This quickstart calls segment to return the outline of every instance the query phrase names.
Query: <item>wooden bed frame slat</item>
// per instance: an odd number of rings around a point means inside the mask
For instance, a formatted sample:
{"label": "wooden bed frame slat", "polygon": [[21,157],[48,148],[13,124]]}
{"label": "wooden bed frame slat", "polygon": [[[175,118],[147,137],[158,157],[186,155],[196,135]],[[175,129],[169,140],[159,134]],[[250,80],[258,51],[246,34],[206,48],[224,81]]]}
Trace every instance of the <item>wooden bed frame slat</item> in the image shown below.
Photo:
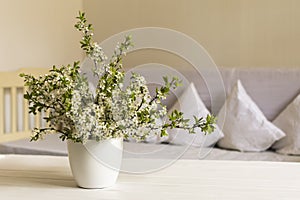
{"label": "wooden bed frame slat", "polygon": [[[25,131],[29,131],[29,117],[28,110],[29,112],[28,106],[28,102],[27,100],[23,100],[23,127]],[[25,86],[23,89],[23,93],[25,94],[27,89]]]}
{"label": "wooden bed frame slat", "polygon": [[41,125],[40,120],[41,122],[41,117],[40,113],[38,113],[35,115],[35,119],[34,126],[36,127],[40,127]]}
{"label": "wooden bed frame slat", "polygon": [[17,91],[16,87],[12,87],[11,90],[11,129],[13,133],[17,132],[17,122],[18,124],[17,115]]}
{"label": "wooden bed frame slat", "polygon": [[[16,72],[0,72],[0,143],[12,141],[22,139],[29,138],[31,134],[29,123],[30,120],[28,112],[28,102],[23,99],[20,103],[18,100],[18,91],[21,90],[24,94],[26,91],[26,87],[25,89],[23,79],[18,75],[22,72],[36,76],[44,74],[48,72],[48,68],[25,68],[27,69],[22,69]],[[34,126],[38,128],[41,124],[41,115],[37,115],[34,119]],[[7,89],[10,91],[10,102],[5,102],[4,100],[6,93],[3,91]],[[6,116],[5,107],[9,107],[11,115],[10,119],[7,119]],[[6,120],[9,120],[9,132],[4,130]],[[23,125],[21,129],[22,130],[18,130],[18,126],[21,122],[22,121]],[[18,118],[21,114],[22,120],[19,122]],[[22,113],[17,113],[20,112],[20,107],[24,108],[23,109]]]}
{"label": "wooden bed frame slat", "polygon": [[4,134],[4,88],[0,87],[0,135]]}

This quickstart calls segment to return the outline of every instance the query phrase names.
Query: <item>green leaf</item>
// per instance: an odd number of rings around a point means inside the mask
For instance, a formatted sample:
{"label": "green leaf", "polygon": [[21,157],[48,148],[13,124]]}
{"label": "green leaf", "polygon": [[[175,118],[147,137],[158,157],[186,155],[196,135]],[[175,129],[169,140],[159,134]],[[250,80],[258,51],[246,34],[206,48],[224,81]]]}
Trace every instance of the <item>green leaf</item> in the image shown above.
{"label": "green leaf", "polygon": [[167,136],[168,136],[168,132],[164,129],[162,129],[161,132],[160,136],[162,137]]}

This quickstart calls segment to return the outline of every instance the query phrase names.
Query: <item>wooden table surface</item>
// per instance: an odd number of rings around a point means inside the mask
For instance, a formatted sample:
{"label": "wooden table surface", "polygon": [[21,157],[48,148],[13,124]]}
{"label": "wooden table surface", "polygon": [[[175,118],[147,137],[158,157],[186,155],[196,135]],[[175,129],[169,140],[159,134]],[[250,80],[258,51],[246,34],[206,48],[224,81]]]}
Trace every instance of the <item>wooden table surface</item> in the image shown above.
{"label": "wooden table surface", "polygon": [[[209,199],[224,200],[245,200],[249,199],[253,200],[278,199],[282,200],[287,199],[300,199],[300,163],[274,162],[236,161],[182,160],[178,160],[172,165],[164,169],[153,173],[137,175],[121,173],[115,186],[105,189],[83,189],[77,187],[70,171],[67,157],[43,156],[17,155],[0,155],[0,200],[7,200],[25,199],[32,200],[53,200],[68,199],[77,200],[123,199],[138,200],[147,199],[152,200],[161,199],[165,200],[170,199],[174,200],[179,199],[190,199],[205,200]],[[132,159],[133,165],[138,165],[143,160]]]}

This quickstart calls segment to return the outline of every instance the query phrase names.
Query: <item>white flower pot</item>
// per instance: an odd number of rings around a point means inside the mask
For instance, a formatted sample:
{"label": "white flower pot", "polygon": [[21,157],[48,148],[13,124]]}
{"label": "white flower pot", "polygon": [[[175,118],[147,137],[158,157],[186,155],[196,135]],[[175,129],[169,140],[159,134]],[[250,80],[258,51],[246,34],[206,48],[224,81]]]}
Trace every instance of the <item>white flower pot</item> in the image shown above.
{"label": "white flower pot", "polygon": [[79,187],[86,188],[103,188],[108,187],[114,185],[117,179],[121,165],[122,157],[123,146],[123,142],[122,138],[118,138],[114,139],[110,139],[98,142],[93,140],[89,141],[84,145],[79,143],[75,143],[72,141],[68,141],[68,145],[69,161],[72,173]]}

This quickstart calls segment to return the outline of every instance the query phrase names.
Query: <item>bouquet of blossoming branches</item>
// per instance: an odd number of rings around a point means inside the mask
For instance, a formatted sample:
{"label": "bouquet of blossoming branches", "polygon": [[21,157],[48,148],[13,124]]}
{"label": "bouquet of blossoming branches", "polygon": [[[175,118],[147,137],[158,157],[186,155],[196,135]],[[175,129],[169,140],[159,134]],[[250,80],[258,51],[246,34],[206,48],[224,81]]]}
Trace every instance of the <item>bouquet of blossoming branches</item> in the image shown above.
{"label": "bouquet of blossoming branches", "polygon": [[[165,85],[156,89],[156,94],[152,97],[150,96],[145,78],[139,74],[133,73],[128,86],[124,88],[123,83],[125,74],[122,68],[122,58],[128,49],[132,46],[131,37],[126,37],[124,42],[117,46],[112,57],[108,60],[102,49],[97,43],[93,41],[92,25],[87,23],[84,13],[79,12],[78,21],[75,25],[76,29],[84,34],[80,43],[87,56],[93,61],[94,66],[93,73],[99,80],[97,85],[95,95],[90,91],[88,81],[84,74],[80,73],[80,69],[79,62],[58,68],[54,66],[47,74],[37,78],[31,75],[21,74],[20,76],[25,78],[25,86],[28,86],[28,90],[24,96],[29,102],[29,113],[37,114],[39,112],[45,113],[45,119],[48,125],[47,127],[39,128],[34,129],[31,140],[38,140],[48,133],[59,133],[62,140],[68,139],[77,142],[85,143],[88,139],[94,139],[98,141],[106,139],[119,137],[128,138],[133,138],[138,141],[143,140],[150,134],[157,134],[161,136],[167,135],[167,129],[179,128],[186,130],[190,133],[195,133],[195,128],[200,128],[203,133],[210,133],[214,130],[215,118],[209,114],[206,118],[194,116],[194,122],[191,126],[188,119],[183,119],[183,113],[175,110],[168,116],[166,106],[162,104],[162,100],[168,96],[170,89],[175,89],[181,82],[176,78],[168,79],[167,77],[163,77]],[[158,119],[163,118],[167,116],[167,120],[162,124],[156,123]]]}

